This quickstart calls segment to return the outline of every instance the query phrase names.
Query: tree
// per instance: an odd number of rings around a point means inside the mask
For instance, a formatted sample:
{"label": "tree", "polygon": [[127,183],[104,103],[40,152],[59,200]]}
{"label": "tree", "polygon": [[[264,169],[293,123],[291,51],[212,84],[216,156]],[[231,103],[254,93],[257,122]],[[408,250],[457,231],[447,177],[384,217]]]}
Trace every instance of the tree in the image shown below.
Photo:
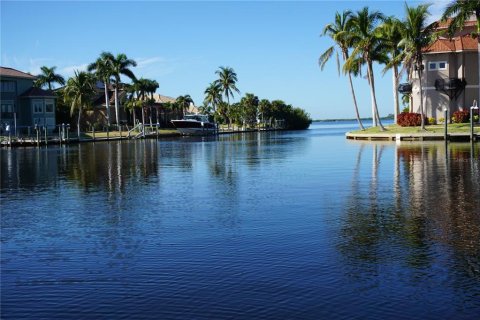
{"label": "tree", "polygon": [[[335,45],[330,47],[319,57],[319,64],[322,70],[323,70],[327,61],[336,53],[337,67],[339,75],[340,73],[340,62],[338,52],[336,52],[335,46],[339,48],[342,54],[343,61],[346,61],[349,57],[350,35],[348,22],[351,17],[351,12],[348,10],[344,10],[342,14],[336,12],[334,23],[330,23],[325,26],[322,35],[328,35],[335,43]],[[351,76],[352,72],[346,72],[348,76],[357,121],[361,130],[365,130],[359,115],[358,106]]]}
{"label": "tree", "polygon": [[247,124],[251,126],[252,124],[256,122],[258,110],[259,101],[258,97],[251,93],[246,93],[244,97],[241,99],[240,103],[242,107],[242,117],[243,127],[245,128]]}
{"label": "tree", "polygon": [[479,41],[479,47],[480,45],[480,0],[457,0],[451,2],[446,8],[442,16],[442,21],[446,21],[448,18],[452,18],[449,27],[449,32],[451,36],[458,30],[462,30],[465,24],[473,13],[476,17],[477,23],[477,28],[476,35]]}
{"label": "tree", "polygon": [[37,80],[35,82],[35,86],[40,87],[47,85],[49,90],[52,90],[52,85],[53,83],[57,83],[61,85],[65,85],[65,79],[60,75],[55,73],[56,66],[49,68],[46,66],[42,66],[41,69],[42,73],[37,76]]}
{"label": "tree", "polygon": [[95,86],[95,77],[92,73],[75,71],[75,75],[67,81],[66,87],[64,88],[64,92],[65,98],[67,102],[70,106],[70,110],[71,116],[78,109],[77,129],[78,135],[79,140],[80,138],[80,128],[81,116],[83,109],[91,106],[92,100],[96,93]]}
{"label": "tree", "polygon": [[115,57],[110,57],[111,59],[112,75],[114,78],[115,102],[116,122],[118,127],[120,125],[119,112],[119,104],[118,91],[120,84],[121,79],[121,75],[125,75],[132,80],[136,80],[134,73],[128,68],[137,66],[137,64],[134,60],[130,59],[129,60],[125,54],[119,54]]}
{"label": "tree", "polygon": [[108,89],[110,82],[111,77],[113,76],[112,61],[114,60],[114,56],[109,52],[102,52],[97,60],[89,65],[88,64],[87,70],[91,72],[94,71],[97,77],[103,81],[104,87],[105,100],[107,116],[107,124],[109,127],[111,123],[110,108],[110,102],[109,98]]}
{"label": "tree", "polygon": [[221,89],[222,91],[220,84],[217,82],[211,82],[204,92],[205,96],[204,103],[213,107],[213,111],[215,114],[218,105],[222,100],[222,94]]}
{"label": "tree", "polygon": [[[220,77],[215,82],[220,86],[221,90],[227,101],[227,107],[231,106],[230,105],[230,97],[234,98],[234,92],[240,93],[239,89],[236,86],[237,79],[237,75],[233,69],[229,67],[221,67],[215,73]],[[229,127],[231,122],[229,121]]]}
{"label": "tree", "polygon": [[372,110],[373,126],[379,126],[381,130],[385,130],[380,120],[377,103],[375,89],[375,83],[373,69],[373,61],[385,61],[384,57],[382,53],[384,49],[380,40],[377,36],[377,31],[376,30],[378,23],[384,19],[383,15],[379,11],[369,12],[368,6],[364,8],[353,15],[350,20],[351,25],[350,28],[351,44],[354,49],[351,56],[347,60],[344,66],[344,70],[347,71],[358,69],[358,58],[361,58],[367,67],[367,78],[369,82],[372,104]]}
{"label": "tree", "polygon": [[427,25],[427,19],[429,15],[428,9],[430,5],[420,5],[417,7],[410,7],[405,3],[406,13],[406,19],[404,23],[404,27],[402,39],[398,45],[404,50],[401,56],[403,61],[404,67],[408,69],[410,74],[417,70],[419,80],[420,94],[421,130],[425,129],[424,123],[425,123],[422,83],[423,63],[422,48],[426,47],[434,41],[434,32],[436,24]]}
{"label": "tree", "polygon": [[134,82],[133,84],[129,84],[125,85],[125,90],[127,94],[126,102],[125,104],[125,108],[129,110],[132,114],[134,127],[136,124],[136,109],[141,106],[142,102],[138,98],[139,94],[138,93],[138,85]]}
{"label": "tree", "polygon": [[190,95],[185,95],[177,97],[176,102],[180,108],[184,115],[185,114],[187,113],[190,106],[193,102],[193,100]]}
{"label": "tree", "polygon": [[387,17],[378,29],[379,34],[378,35],[384,44],[389,60],[384,70],[384,74],[388,69],[393,69],[392,75],[393,81],[394,112],[394,121],[397,122],[397,117],[400,112],[400,107],[398,91],[399,79],[400,75],[399,70],[401,63],[401,58],[402,51],[398,44],[401,40],[404,27],[402,22],[394,17]]}
{"label": "tree", "polygon": [[261,100],[260,100],[258,105],[258,109],[260,116],[261,121],[263,124],[264,127],[265,125],[265,119],[271,119],[272,115],[272,107],[270,101],[267,99],[263,99]]}

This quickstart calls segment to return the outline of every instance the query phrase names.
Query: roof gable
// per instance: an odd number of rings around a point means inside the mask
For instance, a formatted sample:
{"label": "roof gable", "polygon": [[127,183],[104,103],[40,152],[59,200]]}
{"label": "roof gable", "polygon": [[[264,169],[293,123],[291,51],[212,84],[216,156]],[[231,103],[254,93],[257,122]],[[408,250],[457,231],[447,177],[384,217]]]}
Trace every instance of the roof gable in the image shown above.
{"label": "roof gable", "polygon": [[10,77],[28,79],[35,80],[37,77],[27,73],[11,68],[4,67],[0,67],[0,76],[3,77]]}
{"label": "roof gable", "polygon": [[425,53],[443,53],[454,52],[469,51],[478,52],[478,40],[467,34],[462,36],[457,36],[451,39],[444,38],[440,38],[427,47],[422,50]]}

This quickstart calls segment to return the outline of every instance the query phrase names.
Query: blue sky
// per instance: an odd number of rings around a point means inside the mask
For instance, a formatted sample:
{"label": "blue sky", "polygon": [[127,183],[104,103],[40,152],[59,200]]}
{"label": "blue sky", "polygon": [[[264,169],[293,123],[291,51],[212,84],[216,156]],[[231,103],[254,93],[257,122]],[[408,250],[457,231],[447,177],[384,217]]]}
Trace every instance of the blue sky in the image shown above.
{"label": "blue sky", "polygon": [[[314,119],[355,117],[347,79],[338,76],[334,58],[322,72],[318,66],[318,56],[332,44],[329,38],[320,36],[323,27],[333,20],[335,12],[346,9],[357,10],[365,6],[403,19],[404,1],[312,1],[300,2],[246,1],[182,2],[148,1],[144,2],[122,1],[74,1],[33,2],[1,0],[0,4],[1,14],[1,65],[38,75],[41,66],[57,66],[57,71],[66,77],[70,77],[75,69],[84,70],[86,65],[95,60],[101,52],[123,53],[137,61],[138,66],[133,69],[137,76],[158,80],[160,87],[158,93],[174,97],[189,93],[197,104],[202,104],[204,90],[216,77],[215,72],[219,66],[230,66],[237,72],[240,94],[253,93],[261,98],[278,99],[307,110]],[[383,74],[377,69],[378,102],[381,115],[393,113],[391,73]],[[359,78],[353,82],[357,91],[361,117],[370,117],[370,98],[367,80]],[[447,1],[434,1],[431,10],[433,17],[438,16]],[[410,5],[420,1],[408,1]]]}

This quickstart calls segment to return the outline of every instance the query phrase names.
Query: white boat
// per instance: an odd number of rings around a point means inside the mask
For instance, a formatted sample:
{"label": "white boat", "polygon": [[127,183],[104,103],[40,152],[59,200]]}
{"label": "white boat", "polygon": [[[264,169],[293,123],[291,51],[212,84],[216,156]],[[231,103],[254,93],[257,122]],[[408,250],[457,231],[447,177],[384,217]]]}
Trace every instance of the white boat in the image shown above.
{"label": "white boat", "polygon": [[182,120],[171,120],[171,122],[179,132],[183,135],[208,135],[216,133],[216,129],[215,124],[209,121],[208,115],[198,114],[192,114],[188,115],[185,115]]}

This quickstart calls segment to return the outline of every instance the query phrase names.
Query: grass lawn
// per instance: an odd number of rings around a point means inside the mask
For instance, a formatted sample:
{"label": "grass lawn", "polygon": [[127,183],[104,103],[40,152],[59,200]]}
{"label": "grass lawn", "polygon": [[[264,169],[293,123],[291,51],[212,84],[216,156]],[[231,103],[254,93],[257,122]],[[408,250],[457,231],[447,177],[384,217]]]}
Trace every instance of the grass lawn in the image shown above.
{"label": "grass lawn", "polygon": [[[374,127],[368,128],[364,130],[356,130],[349,133],[356,134],[405,134],[428,133],[444,133],[444,124],[430,125],[425,125],[425,131],[421,130],[420,127],[403,127],[393,124],[385,127],[386,131],[381,131],[379,127]],[[470,123],[462,123],[460,124],[448,124],[448,134],[457,133],[470,133]],[[480,128],[479,124],[475,124],[474,133],[480,133]]]}

